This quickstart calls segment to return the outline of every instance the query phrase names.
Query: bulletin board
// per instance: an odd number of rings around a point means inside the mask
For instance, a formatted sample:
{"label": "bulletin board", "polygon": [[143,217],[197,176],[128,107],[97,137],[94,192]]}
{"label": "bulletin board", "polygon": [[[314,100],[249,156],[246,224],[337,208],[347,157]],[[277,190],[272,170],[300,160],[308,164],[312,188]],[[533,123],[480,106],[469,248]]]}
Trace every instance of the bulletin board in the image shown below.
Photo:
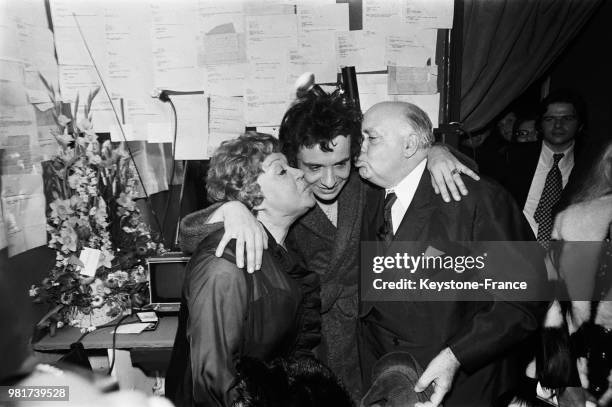
{"label": "bulletin board", "polygon": [[[79,94],[82,100],[90,90],[105,83],[92,108],[94,130],[98,133],[108,133],[113,141],[129,141],[144,179],[143,185],[151,194],[168,188],[168,169],[172,150],[176,160],[206,160],[220,143],[239,134],[247,127],[256,127],[259,131],[275,133],[284,112],[295,98],[294,82],[303,72],[314,72],[316,83],[336,83],[341,66],[355,66],[362,110],[382,100],[411,101],[426,110],[435,126],[439,123],[441,84],[438,65],[442,32],[453,27],[454,0],[250,0],[142,0],[136,1],[104,0],[8,0],[0,4],[0,105],[0,147],[2,180],[0,230],[9,229],[9,237],[0,233],[0,249],[15,241],[13,254],[45,243],[44,201],[40,163],[54,154],[56,145],[48,130],[55,125],[49,110],[49,98],[38,74],[60,91],[63,102],[72,103]],[[177,111],[176,143],[172,149],[174,119],[168,104],[151,96],[155,89],[201,93],[171,96]]]}

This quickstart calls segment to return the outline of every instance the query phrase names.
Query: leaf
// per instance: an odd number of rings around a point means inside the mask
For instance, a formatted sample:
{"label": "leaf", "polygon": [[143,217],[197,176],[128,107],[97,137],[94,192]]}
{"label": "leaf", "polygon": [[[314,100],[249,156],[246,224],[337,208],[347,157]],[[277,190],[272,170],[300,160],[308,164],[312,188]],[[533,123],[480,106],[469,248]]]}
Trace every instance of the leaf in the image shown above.
{"label": "leaf", "polygon": [[75,123],[74,124],[76,125],[77,116],[79,103],[79,94],[77,91],[77,93],[74,106],[74,112],[73,116],[72,116]]}
{"label": "leaf", "polygon": [[78,258],[74,255],[73,255],[69,258],[68,263],[69,264],[75,265],[77,266],[84,267],[84,263]]}
{"label": "leaf", "polygon": [[54,94],[53,88],[44,77],[41,72],[38,72],[40,78],[47,90],[52,94]]}
{"label": "leaf", "polygon": [[86,107],[85,108],[85,116],[88,118],[91,107],[93,100],[96,96],[98,93],[100,89],[100,87],[99,86],[89,93]]}

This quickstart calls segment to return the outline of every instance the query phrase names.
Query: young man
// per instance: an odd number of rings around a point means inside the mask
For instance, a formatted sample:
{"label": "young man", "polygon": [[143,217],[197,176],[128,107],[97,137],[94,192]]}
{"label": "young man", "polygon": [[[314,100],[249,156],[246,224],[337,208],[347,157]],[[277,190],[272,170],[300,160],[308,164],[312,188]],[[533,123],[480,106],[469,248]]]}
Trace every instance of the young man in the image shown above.
{"label": "young man", "polygon": [[[359,273],[359,251],[361,236],[361,225],[366,196],[373,187],[362,181],[352,165],[359,153],[361,144],[361,112],[338,95],[320,95],[308,94],[292,105],[283,118],[279,133],[281,148],[291,164],[303,170],[305,179],[311,186],[318,204],[291,227],[286,244],[299,254],[306,268],[319,274],[321,279],[322,344],[317,355],[340,377],[356,401],[361,395],[361,379],[357,346],[358,285]],[[225,235],[220,244],[218,254],[231,239],[236,239],[236,252],[240,254],[245,243],[247,247],[247,265],[249,269],[258,269],[261,263],[261,248],[265,244],[259,227],[250,212],[238,204],[230,203],[223,206],[210,217],[209,222],[225,221]],[[476,179],[477,175],[454,157],[443,147],[432,147],[430,157],[432,184],[438,186],[446,201],[450,201],[446,188],[447,184],[455,199],[460,199],[457,185],[463,194],[467,192],[459,174],[464,173]],[[189,214],[180,226],[183,234],[191,228]],[[243,267],[242,259],[237,259],[238,266]],[[208,213],[218,208],[213,206]]]}
{"label": "young man", "polygon": [[538,115],[538,125],[543,137],[542,142],[529,145],[515,145],[509,152],[510,159],[507,178],[502,182],[517,201],[538,240],[544,242],[550,240],[553,223],[553,209],[559,200],[563,189],[566,185],[575,165],[576,140],[584,126],[585,117],[584,104],[581,98],[572,91],[562,89],[552,93],[540,103]]}

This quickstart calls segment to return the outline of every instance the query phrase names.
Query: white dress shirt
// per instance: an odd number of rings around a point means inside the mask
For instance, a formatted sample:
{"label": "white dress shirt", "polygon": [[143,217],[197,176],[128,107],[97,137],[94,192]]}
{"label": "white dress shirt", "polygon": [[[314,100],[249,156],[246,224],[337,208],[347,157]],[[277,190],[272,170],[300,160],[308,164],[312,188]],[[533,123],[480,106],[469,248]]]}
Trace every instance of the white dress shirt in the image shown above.
{"label": "white dress shirt", "polygon": [[386,193],[395,192],[397,199],[393,205],[391,211],[391,213],[394,235],[402,221],[404,216],[412,201],[427,164],[427,159],[425,158],[402,180],[397,185],[390,189],[386,189]]}
{"label": "white dress shirt", "polygon": [[[538,223],[535,221],[534,216],[542,194],[546,178],[554,162],[553,158],[554,152],[543,142],[538,162],[525,204],[523,212],[536,236],[538,232]],[[574,143],[563,152],[564,155],[559,162],[559,167],[562,177],[562,185],[565,187],[574,165]]]}

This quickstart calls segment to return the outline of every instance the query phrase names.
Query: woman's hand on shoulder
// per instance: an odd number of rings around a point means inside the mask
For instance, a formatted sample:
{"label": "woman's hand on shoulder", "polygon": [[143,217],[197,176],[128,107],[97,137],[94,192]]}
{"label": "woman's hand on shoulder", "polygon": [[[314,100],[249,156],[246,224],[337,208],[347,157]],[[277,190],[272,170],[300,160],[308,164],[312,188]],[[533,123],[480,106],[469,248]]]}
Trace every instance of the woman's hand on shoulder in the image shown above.
{"label": "woman's hand on shoulder", "polygon": [[248,209],[245,205],[237,201],[226,202],[213,216],[217,217],[219,221],[223,221],[225,232],[217,247],[215,254],[217,257],[221,257],[226,246],[232,239],[236,239],[236,266],[243,269],[245,265],[244,259],[246,246],[246,260],[247,270],[250,274],[261,268],[263,251],[268,248],[268,237],[264,227]]}

